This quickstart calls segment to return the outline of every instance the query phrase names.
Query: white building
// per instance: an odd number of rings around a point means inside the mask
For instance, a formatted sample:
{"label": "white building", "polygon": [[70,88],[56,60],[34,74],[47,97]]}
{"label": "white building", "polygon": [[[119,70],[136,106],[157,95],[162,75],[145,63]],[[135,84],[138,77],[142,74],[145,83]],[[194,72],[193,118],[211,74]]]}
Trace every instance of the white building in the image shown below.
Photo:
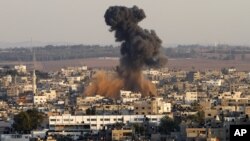
{"label": "white building", "polygon": [[15,65],[14,68],[18,73],[26,73],[27,71],[27,67],[24,65]]}
{"label": "white building", "polygon": [[170,113],[172,109],[172,104],[170,103],[163,102],[162,105],[162,107],[159,111],[159,113]]}
{"label": "white building", "polygon": [[81,76],[69,76],[68,78],[67,76],[67,81],[72,84],[72,83],[76,82],[80,82],[81,80]]}
{"label": "white building", "polygon": [[228,72],[231,73],[236,72],[236,68],[232,67],[230,68],[228,68]]}
{"label": "white building", "polygon": [[5,80],[5,82],[10,83],[12,82],[12,76],[11,75],[7,75],[3,77],[3,80]]}
{"label": "white building", "polygon": [[198,93],[196,92],[186,92],[185,99],[186,104],[187,103],[191,103],[197,101],[198,101]]}
{"label": "white building", "polygon": [[163,97],[155,97],[155,100],[157,104],[158,109],[158,113],[161,114],[166,113],[170,113],[172,109],[172,104],[163,100]]}
{"label": "white building", "polygon": [[206,82],[207,84],[215,86],[221,86],[222,84],[222,79],[217,79],[219,80],[210,80]]}
{"label": "white building", "polygon": [[31,135],[29,134],[1,134],[0,136],[1,136],[0,140],[3,141],[30,141]]}
{"label": "white building", "polygon": [[149,70],[145,70],[144,69],[143,74],[149,75],[153,75],[156,76],[161,74],[161,72],[157,70],[151,69]]}
{"label": "white building", "polygon": [[47,97],[44,95],[35,95],[33,99],[34,104],[40,105],[41,104],[45,104],[47,101]]}
{"label": "white building", "polygon": [[80,130],[78,131],[85,130],[98,130],[102,129],[106,126],[114,124],[118,122],[126,124],[129,123],[142,123],[147,118],[149,122],[159,124],[162,117],[166,116],[164,115],[116,115],[90,115],[92,116],[86,115],[76,115],[64,114],[60,116],[50,116],[49,118],[49,122],[50,130],[59,131],[65,131],[63,130],[71,131],[69,130],[75,131]]}
{"label": "white building", "polygon": [[134,93],[130,91],[120,90],[120,98],[123,103],[132,102],[140,99],[141,97],[141,93]]}

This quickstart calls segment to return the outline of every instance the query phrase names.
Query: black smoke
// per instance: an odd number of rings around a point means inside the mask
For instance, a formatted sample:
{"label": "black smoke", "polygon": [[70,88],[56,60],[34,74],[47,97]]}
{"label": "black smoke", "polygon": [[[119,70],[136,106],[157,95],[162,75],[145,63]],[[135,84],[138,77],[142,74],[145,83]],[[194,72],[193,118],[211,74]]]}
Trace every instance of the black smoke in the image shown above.
{"label": "black smoke", "polygon": [[121,42],[121,53],[120,64],[117,69],[117,73],[111,77],[107,77],[105,73],[101,72],[96,75],[93,82],[91,86],[88,87],[86,91],[86,95],[93,95],[97,94],[109,97],[119,98],[119,91],[122,89],[134,91],[141,92],[143,96],[149,96],[156,95],[156,89],[154,85],[148,80],[144,79],[141,72],[144,67],[161,67],[165,65],[167,61],[166,57],[160,53],[162,43],[160,39],[153,30],[149,30],[143,29],[137,24],[143,20],[146,16],[143,10],[135,6],[131,8],[120,6],[113,6],[109,7],[104,16],[107,25],[110,26],[110,32],[115,31],[115,37],[117,42]]}
{"label": "black smoke", "polygon": [[121,42],[121,56],[122,54],[121,63],[121,67],[125,69],[133,69],[137,70],[138,68],[140,71],[143,66],[154,67],[158,67],[162,66],[166,64],[167,60],[166,58],[160,55],[161,39],[156,35],[155,31],[151,30],[142,29],[138,24],[139,22],[143,20],[146,16],[143,10],[135,6],[131,8],[120,6],[113,6],[108,9],[105,14],[105,18],[106,24],[111,27],[111,31],[115,31],[116,41]]}
{"label": "black smoke", "polygon": [[118,69],[118,74],[126,80],[128,86],[128,89],[137,90],[139,89],[136,83],[141,76],[141,71],[144,66],[149,67],[160,67],[165,65],[167,61],[166,57],[160,53],[161,45],[162,41],[156,34],[153,30],[142,29],[138,24],[141,21],[146,17],[144,11],[136,6],[129,8],[121,6],[111,6],[106,12],[104,17],[107,25],[111,27],[109,31],[115,31],[115,37],[117,42],[121,42],[121,54],[122,56],[120,60],[120,65]]}

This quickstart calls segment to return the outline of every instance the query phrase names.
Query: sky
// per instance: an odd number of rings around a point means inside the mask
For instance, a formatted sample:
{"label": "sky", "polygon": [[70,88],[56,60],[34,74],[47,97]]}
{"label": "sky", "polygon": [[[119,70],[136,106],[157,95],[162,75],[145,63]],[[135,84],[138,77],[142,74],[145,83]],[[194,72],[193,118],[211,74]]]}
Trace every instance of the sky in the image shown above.
{"label": "sky", "polygon": [[118,5],[132,7],[134,4],[143,9],[147,17],[139,24],[142,28],[149,29],[154,29],[163,42],[163,45],[190,44],[227,44],[250,45],[250,0],[0,0],[0,42],[5,42],[12,43],[28,41],[41,42],[56,42],[106,45],[115,44],[114,33],[109,32],[109,27],[105,24],[104,17],[104,13],[109,6]]}

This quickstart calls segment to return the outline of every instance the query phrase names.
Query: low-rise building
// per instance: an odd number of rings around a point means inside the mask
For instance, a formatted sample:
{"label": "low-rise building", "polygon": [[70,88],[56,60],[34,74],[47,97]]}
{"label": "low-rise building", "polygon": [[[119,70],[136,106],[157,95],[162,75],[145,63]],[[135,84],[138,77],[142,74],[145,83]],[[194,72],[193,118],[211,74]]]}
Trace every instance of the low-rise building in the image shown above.
{"label": "low-rise building", "polygon": [[37,105],[44,104],[47,102],[47,97],[44,95],[35,95],[33,99],[33,103]]}
{"label": "low-rise building", "polygon": [[115,129],[113,130],[112,131],[112,141],[117,141],[128,140],[132,140],[132,137],[133,133],[132,129]]}
{"label": "low-rise building", "polygon": [[120,90],[120,98],[123,103],[126,103],[135,101],[140,99],[141,97],[141,93],[135,93],[131,91],[128,91]]}
{"label": "low-rise building", "polygon": [[63,114],[65,115],[57,116],[50,116],[49,119],[49,126],[50,130],[59,131],[67,130],[70,131],[74,131],[93,130],[98,130],[102,129],[106,126],[114,124],[118,122],[119,123],[125,123],[123,124],[132,123],[142,123],[146,118],[149,122],[159,124],[162,117],[166,116],[164,115],[77,115]]}
{"label": "low-rise building", "polygon": [[185,102],[188,103],[192,103],[198,101],[198,92],[186,92],[185,98]]}

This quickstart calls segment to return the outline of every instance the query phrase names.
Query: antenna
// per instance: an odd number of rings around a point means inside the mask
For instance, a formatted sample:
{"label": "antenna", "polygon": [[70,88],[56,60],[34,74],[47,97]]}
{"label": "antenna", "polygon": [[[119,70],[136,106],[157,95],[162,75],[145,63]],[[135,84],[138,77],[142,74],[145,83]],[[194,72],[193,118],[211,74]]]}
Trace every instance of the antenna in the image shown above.
{"label": "antenna", "polygon": [[32,89],[34,95],[35,95],[37,91],[36,80],[36,72],[35,74],[36,67],[36,63],[35,50],[33,47],[32,49],[33,53],[32,51],[33,55],[33,69],[32,82],[33,82]]}

